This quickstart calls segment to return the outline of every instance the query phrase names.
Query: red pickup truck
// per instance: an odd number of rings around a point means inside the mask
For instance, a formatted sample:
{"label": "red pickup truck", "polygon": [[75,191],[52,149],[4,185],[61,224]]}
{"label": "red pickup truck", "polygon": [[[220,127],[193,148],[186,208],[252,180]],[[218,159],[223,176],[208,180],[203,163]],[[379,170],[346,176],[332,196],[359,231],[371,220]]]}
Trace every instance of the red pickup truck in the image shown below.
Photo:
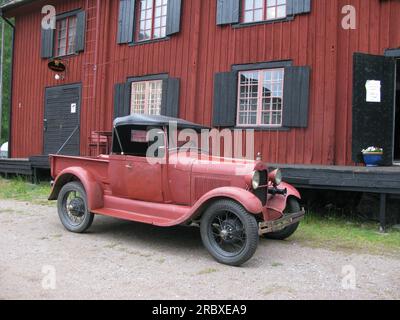
{"label": "red pickup truck", "polygon": [[[201,235],[205,247],[216,260],[222,263],[234,266],[242,265],[253,256],[257,248],[260,236],[275,239],[286,239],[296,231],[304,213],[299,204],[300,194],[296,189],[282,181],[280,170],[269,172],[266,164],[261,161],[253,161],[211,156],[200,149],[195,152],[173,147],[170,139],[171,123],[179,130],[191,130],[191,132],[200,133],[207,128],[186,121],[160,116],[133,115],[115,120],[111,154],[94,157],[74,157],[55,155],[50,155],[51,173],[54,179],[50,200],[58,200],[58,213],[62,223],[67,230],[77,233],[83,233],[90,227],[96,214],[165,227],[181,225],[200,227]],[[150,141],[148,132],[155,131],[157,137]],[[149,156],[150,149],[156,152]]]}

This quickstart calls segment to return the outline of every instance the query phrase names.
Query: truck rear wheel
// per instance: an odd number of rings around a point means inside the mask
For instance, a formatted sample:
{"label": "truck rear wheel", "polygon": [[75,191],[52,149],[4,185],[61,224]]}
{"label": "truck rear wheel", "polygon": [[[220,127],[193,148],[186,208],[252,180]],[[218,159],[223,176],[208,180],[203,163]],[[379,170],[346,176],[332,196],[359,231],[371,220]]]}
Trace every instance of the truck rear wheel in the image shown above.
{"label": "truck rear wheel", "polygon": [[259,240],[258,225],[255,217],[250,214],[239,204],[231,200],[219,200],[210,206],[202,217],[201,224],[201,234],[204,245],[211,255],[220,263],[233,266],[240,266],[252,258],[257,249]]}
{"label": "truck rear wheel", "polygon": [[[284,240],[292,236],[297,230],[300,224],[299,221],[298,223],[291,225],[280,231],[279,232],[269,233],[264,236],[265,238],[275,240]],[[301,207],[298,200],[295,198],[291,197],[290,199],[289,197],[287,204],[284,214],[296,213],[301,211]]]}
{"label": "truck rear wheel", "polygon": [[76,233],[83,233],[89,229],[93,222],[94,216],[88,209],[88,205],[86,192],[84,188],[80,182],[70,182],[63,187],[60,192],[58,198],[58,213],[61,221],[63,225],[68,231]]}

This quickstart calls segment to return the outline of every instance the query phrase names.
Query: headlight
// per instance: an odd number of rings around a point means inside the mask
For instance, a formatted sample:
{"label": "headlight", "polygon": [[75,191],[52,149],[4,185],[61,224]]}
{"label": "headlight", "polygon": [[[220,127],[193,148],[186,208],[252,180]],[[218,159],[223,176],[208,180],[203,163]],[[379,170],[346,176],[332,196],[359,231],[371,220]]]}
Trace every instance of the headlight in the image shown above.
{"label": "headlight", "polygon": [[282,178],[282,171],[279,169],[274,170],[276,171],[271,172],[269,176],[269,180],[275,185],[279,185],[281,184],[283,179]]}
{"label": "headlight", "polygon": [[253,174],[252,183],[252,188],[255,190],[257,190],[259,187],[261,183],[261,176],[259,171],[255,171]]}

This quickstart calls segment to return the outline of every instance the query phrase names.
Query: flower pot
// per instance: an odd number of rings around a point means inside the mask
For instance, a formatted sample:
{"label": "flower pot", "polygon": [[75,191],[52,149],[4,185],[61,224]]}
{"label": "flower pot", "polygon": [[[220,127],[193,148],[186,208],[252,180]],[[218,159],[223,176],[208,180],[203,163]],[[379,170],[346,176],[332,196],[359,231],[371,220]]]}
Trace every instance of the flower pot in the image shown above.
{"label": "flower pot", "polygon": [[376,167],[380,166],[383,162],[383,153],[363,153],[364,161],[367,167]]}

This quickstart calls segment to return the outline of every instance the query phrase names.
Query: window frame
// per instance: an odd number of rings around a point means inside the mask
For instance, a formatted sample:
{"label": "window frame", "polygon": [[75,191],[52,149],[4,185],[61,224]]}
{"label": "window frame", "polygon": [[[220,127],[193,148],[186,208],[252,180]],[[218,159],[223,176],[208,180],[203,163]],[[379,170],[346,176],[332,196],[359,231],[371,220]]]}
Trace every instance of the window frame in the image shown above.
{"label": "window frame", "polygon": [[[162,113],[162,108],[163,90],[164,92],[163,83],[163,79],[151,79],[147,80],[129,81],[130,87],[130,114],[138,114],[133,112],[135,104],[134,103],[134,90],[133,92],[134,85],[141,84],[145,84],[144,93],[144,112],[139,114],[150,115],[161,115]],[[160,84],[160,91],[161,89],[159,96],[159,113],[157,114],[153,114],[149,113],[150,107],[149,100],[150,102],[149,96],[151,95],[151,91],[150,87],[152,83],[156,83]]]}
{"label": "window frame", "polygon": [[[278,129],[283,128],[283,122],[284,96],[285,74],[285,67],[278,67],[276,68],[268,68],[260,69],[244,70],[238,71],[237,88],[237,104],[236,125],[237,127],[250,128],[265,128]],[[264,76],[266,71],[282,71],[282,90],[281,103],[281,119],[280,124],[262,124],[262,118],[263,112],[269,112],[272,116],[273,110],[263,111],[263,98],[264,100],[263,92]],[[255,73],[256,71],[258,74],[258,78],[257,101],[257,109],[256,124],[244,124],[240,123],[240,114],[242,111],[240,110],[241,104],[241,91],[242,87],[241,82],[241,74],[248,73]],[[275,98],[271,95],[271,99]],[[262,79],[262,82],[259,81]]]}
{"label": "window frame", "polygon": [[[76,41],[78,34],[78,15],[79,13],[85,11],[82,9],[76,9],[74,10],[62,13],[56,16],[56,29],[54,29],[53,48],[53,58],[63,58],[80,55],[78,54],[81,53],[76,51]],[[61,20],[68,19],[72,17],[76,17],[76,24],[75,29],[76,29],[74,42],[75,40],[75,49],[73,53],[67,53],[67,51],[65,55],[58,55],[58,34],[57,23]]]}
{"label": "window frame", "polygon": [[[71,15],[61,19],[57,19],[56,21],[55,38],[54,45],[55,57],[63,57],[70,56],[76,54],[76,50],[77,28],[77,15]],[[59,30],[58,25],[62,23],[62,21],[66,21],[65,28],[65,52],[64,54],[60,54],[60,49],[61,47],[59,41],[60,39],[59,34],[60,28]],[[70,27],[71,19],[75,19],[75,32],[74,37],[72,41],[72,43],[70,43]],[[69,52],[72,46],[73,50],[72,52]]]}
{"label": "window frame", "polygon": [[[161,0],[166,2],[166,4],[161,6],[161,9],[164,5],[166,9],[166,14],[155,18],[156,8],[157,8],[156,3],[157,0],[146,0],[148,1],[152,1],[152,13],[150,21],[151,21],[151,34],[150,38],[140,39],[140,34],[141,30],[140,26],[142,19],[141,20],[142,6],[142,0],[136,0],[135,17],[134,40],[134,44],[144,44],[142,43],[161,41],[169,38],[167,34],[168,4],[168,0]],[[165,17],[165,24],[163,27],[162,23],[159,28],[155,28],[155,19],[159,17],[162,21],[162,18]],[[165,35],[158,37],[153,36],[156,29],[161,29],[165,28]]]}
{"label": "window frame", "polygon": [[[265,23],[271,23],[289,20],[292,18],[288,16],[287,4],[288,6],[287,0],[285,0],[285,16],[281,17],[277,17],[275,11],[275,18],[271,19],[267,19],[268,12],[268,8],[273,7],[277,10],[278,5],[268,7],[268,2],[272,0],[262,0],[263,2],[263,8],[262,6],[263,15],[261,20],[253,21],[245,21],[246,5],[246,1],[249,1],[247,0],[241,0],[240,24],[243,25],[249,25]],[[253,18],[254,16],[254,10],[253,8],[253,14]],[[249,11],[251,10],[246,10]]]}

